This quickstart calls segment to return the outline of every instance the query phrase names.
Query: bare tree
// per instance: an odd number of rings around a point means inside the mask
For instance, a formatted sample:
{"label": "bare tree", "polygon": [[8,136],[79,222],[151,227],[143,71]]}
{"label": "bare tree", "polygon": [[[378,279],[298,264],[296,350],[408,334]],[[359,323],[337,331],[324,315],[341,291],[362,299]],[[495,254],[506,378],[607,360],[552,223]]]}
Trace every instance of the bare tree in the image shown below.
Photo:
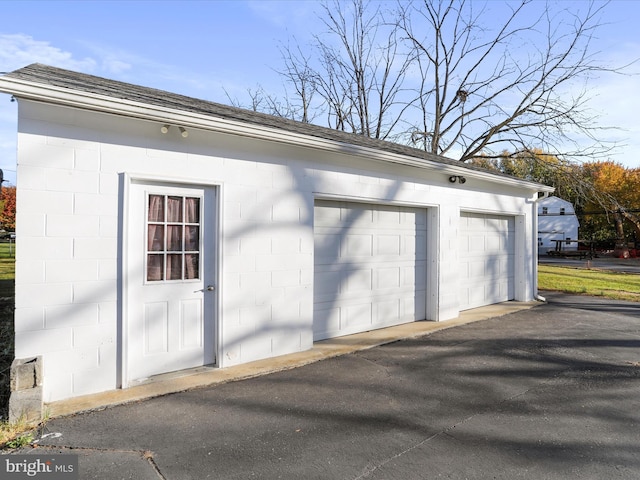
{"label": "bare tree", "polygon": [[285,79],[288,84],[292,85],[295,91],[295,96],[292,102],[297,102],[294,110],[297,114],[297,118],[293,118],[308,124],[313,121],[318,112],[313,112],[313,103],[314,97],[317,91],[317,84],[318,74],[311,68],[309,56],[304,54],[299,45],[294,48],[289,46],[280,49],[285,66],[283,70],[279,72]]}
{"label": "bare tree", "polygon": [[[300,46],[282,48],[285,67],[282,73],[288,82],[292,84],[299,97],[308,108],[312,106],[326,116],[326,122],[330,127],[380,139],[395,139],[399,125],[410,102],[403,97],[405,76],[411,64],[410,50],[405,49],[398,36],[398,25],[386,22],[380,3],[363,0],[332,0],[322,4],[325,32],[317,34],[310,54],[303,54]],[[311,94],[317,94],[318,101],[311,102]]]}
{"label": "bare tree", "polygon": [[395,10],[383,10],[390,2],[369,2],[365,0],[328,0],[322,4],[321,20],[326,28],[307,49],[297,45],[282,49],[285,68],[280,72],[294,88],[303,121],[310,121],[312,111],[330,127],[373,137],[422,146],[425,150],[465,161],[478,155],[499,155],[504,150],[516,151],[538,147],[554,155],[592,158],[610,151],[612,146],[599,141],[596,117],[589,112],[588,81],[600,74],[620,71],[599,63],[592,41],[606,3],[581,3],[576,7],[530,0],[484,4],[469,0],[398,0]]}
{"label": "bare tree", "polygon": [[384,2],[364,0],[323,0],[319,16],[326,30],[315,34],[312,44],[302,47],[294,41],[281,48],[284,66],[279,72],[292,95],[282,102],[261,92],[260,99],[253,98],[252,107],[305,122],[321,123],[333,128],[376,138],[420,146],[429,152],[465,161],[480,155],[499,156],[503,150],[522,151],[537,148],[557,157],[594,159],[615,147],[600,140],[602,129],[589,109],[589,82],[598,75],[622,71],[600,63],[592,41],[607,3],[583,2],[570,4],[525,0],[483,3],[471,0],[401,0]]}
{"label": "bare tree", "polygon": [[[596,139],[594,117],[589,114],[585,83],[596,74],[613,70],[599,64],[591,47],[592,37],[599,24],[599,15],[606,4],[583,3],[583,13],[568,10],[552,11],[549,4],[527,0],[516,3],[499,3],[509,11],[500,18],[488,9],[498,6],[462,0],[423,0],[419,2],[399,3],[398,24],[415,53],[415,60],[422,78],[416,103],[420,119],[413,127],[424,134],[424,148],[432,153],[453,156],[465,161],[482,153],[486,155],[499,154],[503,149],[518,150],[536,147],[556,155],[569,154],[573,157],[601,153],[609,149]],[[576,137],[592,140],[588,148],[578,145]]]}
{"label": "bare tree", "polygon": [[238,98],[233,96],[224,88],[225,94],[230,105],[251,110],[255,112],[261,112],[280,117],[295,120],[301,120],[306,117],[306,111],[301,115],[301,111],[298,105],[291,103],[289,95],[284,95],[283,100],[265,91],[260,85],[254,89],[248,88],[244,97],[248,98],[248,104],[239,100]]}

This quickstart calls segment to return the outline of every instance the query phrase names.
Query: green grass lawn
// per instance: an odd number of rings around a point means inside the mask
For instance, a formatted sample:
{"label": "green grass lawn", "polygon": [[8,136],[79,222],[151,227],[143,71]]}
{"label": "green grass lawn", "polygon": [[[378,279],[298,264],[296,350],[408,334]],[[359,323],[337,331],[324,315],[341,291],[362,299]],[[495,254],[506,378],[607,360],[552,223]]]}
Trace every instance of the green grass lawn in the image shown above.
{"label": "green grass lawn", "polygon": [[2,242],[0,245],[0,299],[7,297],[13,298],[14,294],[15,262],[15,243],[10,243]]}
{"label": "green grass lawn", "polygon": [[538,287],[542,290],[560,291],[567,293],[607,297],[612,299],[636,301],[640,303],[640,275],[590,269],[583,269],[544,265],[539,265]]}

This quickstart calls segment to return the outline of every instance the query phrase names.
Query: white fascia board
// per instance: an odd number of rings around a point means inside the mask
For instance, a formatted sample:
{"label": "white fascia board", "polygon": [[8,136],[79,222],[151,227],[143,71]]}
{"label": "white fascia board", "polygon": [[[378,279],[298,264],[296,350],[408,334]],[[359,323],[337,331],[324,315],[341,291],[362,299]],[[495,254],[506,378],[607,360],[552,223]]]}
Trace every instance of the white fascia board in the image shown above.
{"label": "white fascia board", "polygon": [[201,114],[122,99],[12,78],[0,78],[0,90],[21,98],[48,103],[151,121],[247,137],[338,153],[344,153],[384,162],[405,165],[439,172],[445,175],[458,175],[539,192],[553,192],[553,188],[544,185],[508,177],[497,176],[488,172],[476,171],[461,167],[379,150],[374,148],[366,147],[284,130],[268,126]]}

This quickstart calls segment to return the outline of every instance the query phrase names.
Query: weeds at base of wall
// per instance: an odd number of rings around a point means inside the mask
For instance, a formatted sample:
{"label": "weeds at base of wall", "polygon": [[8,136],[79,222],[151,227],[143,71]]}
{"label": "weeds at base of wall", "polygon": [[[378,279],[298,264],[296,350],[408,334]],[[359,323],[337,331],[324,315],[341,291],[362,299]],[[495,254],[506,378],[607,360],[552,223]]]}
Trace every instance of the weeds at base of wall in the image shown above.
{"label": "weeds at base of wall", "polygon": [[49,410],[45,411],[43,420],[38,425],[32,422],[28,423],[24,417],[12,424],[5,420],[0,420],[0,451],[8,449],[17,449],[31,445],[36,445],[46,429],[47,423],[50,419]]}
{"label": "weeds at base of wall", "polygon": [[34,438],[32,432],[26,432],[28,433],[21,434],[12,440],[6,443],[7,448],[16,449],[29,445],[33,442]]}
{"label": "weeds at base of wall", "polygon": [[12,424],[11,424],[6,420],[0,420],[0,449],[7,448],[13,449],[22,447],[32,443],[34,439],[33,433],[30,431],[33,429],[33,425],[28,425],[25,421],[21,420]]}

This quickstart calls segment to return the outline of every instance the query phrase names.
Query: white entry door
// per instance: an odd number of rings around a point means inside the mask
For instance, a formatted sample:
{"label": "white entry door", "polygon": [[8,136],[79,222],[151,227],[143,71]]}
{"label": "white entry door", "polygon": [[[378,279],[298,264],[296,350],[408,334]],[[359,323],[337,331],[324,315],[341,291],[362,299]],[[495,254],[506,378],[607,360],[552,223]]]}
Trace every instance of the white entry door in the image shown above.
{"label": "white entry door", "polygon": [[216,272],[215,243],[215,192],[214,188],[158,185],[133,183],[130,188],[126,283],[127,293],[127,307],[125,352],[126,358],[126,385],[158,374],[215,363],[214,335],[215,327]]}

